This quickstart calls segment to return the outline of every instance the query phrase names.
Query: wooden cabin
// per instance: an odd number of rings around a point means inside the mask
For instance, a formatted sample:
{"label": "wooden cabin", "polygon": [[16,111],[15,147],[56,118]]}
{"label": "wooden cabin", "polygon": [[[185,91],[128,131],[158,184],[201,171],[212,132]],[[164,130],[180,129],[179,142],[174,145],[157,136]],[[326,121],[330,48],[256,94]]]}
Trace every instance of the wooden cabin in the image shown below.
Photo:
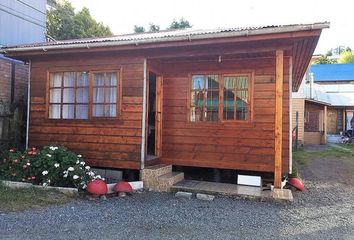
{"label": "wooden cabin", "polygon": [[323,28],[329,27],[328,23],[205,30],[183,30],[124,35],[111,37],[61,41],[3,48],[6,55],[29,63],[31,72],[28,140],[29,146],[39,146],[51,143],[60,143],[81,154],[92,166],[124,169],[142,169],[157,162],[173,165],[270,172],[274,174],[275,187],[280,187],[281,175],[291,172],[291,129],[289,109],[290,93],[298,88],[309,64]]}

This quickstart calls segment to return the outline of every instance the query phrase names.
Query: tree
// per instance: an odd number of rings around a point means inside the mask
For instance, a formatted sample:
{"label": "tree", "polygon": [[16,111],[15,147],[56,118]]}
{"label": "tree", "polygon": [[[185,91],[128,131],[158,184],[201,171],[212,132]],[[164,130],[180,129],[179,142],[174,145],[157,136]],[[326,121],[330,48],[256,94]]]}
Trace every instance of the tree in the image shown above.
{"label": "tree", "polygon": [[[167,27],[167,30],[180,29],[191,28],[192,26],[189,22],[183,18],[182,17],[179,21],[173,20],[168,29]],[[160,26],[152,23],[150,23],[148,32],[159,32],[160,30]],[[137,33],[145,32],[145,28],[143,26],[135,25],[134,26],[134,32]]]}
{"label": "tree", "polygon": [[150,23],[149,26],[149,32],[156,32],[160,31],[160,26],[152,23]]}
{"label": "tree", "polygon": [[55,3],[55,7],[51,8],[47,13],[47,34],[54,38],[59,40],[79,38],[94,37],[109,36],[113,35],[109,27],[104,25],[100,22],[98,22],[94,19],[92,17],[89,12],[89,9],[85,7],[80,11],[76,14],[74,8],[69,1],[63,0],[65,1],[51,1]]}
{"label": "tree", "polygon": [[354,52],[350,50],[350,48],[346,50],[341,53],[338,62],[342,64],[347,63],[354,63]]}
{"label": "tree", "polygon": [[332,64],[336,63],[336,60],[332,59],[329,58],[328,55],[320,55],[322,56],[313,63],[316,64]]}
{"label": "tree", "polygon": [[142,26],[134,25],[134,32],[136,33],[140,33],[145,32],[145,28]]}
{"label": "tree", "polygon": [[179,21],[173,20],[168,29],[181,29],[190,28],[193,26],[188,22],[190,21],[183,19],[185,18],[181,18]]}
{"label": "tree", "polygon": [[326,55],[320,55],[322,56],[313,63],[316,64],[332,64],[336,63],[336,60],[332,59],[331,59]]}
{"label": "tree", "polygon": [[327,51],[326,55],[329,56],[334,56],[339,55],[343,52],[346,51],[351,51],[351,48],[350,47],[342,46],[338,46],[335,48],[331,48],[331,49]]}

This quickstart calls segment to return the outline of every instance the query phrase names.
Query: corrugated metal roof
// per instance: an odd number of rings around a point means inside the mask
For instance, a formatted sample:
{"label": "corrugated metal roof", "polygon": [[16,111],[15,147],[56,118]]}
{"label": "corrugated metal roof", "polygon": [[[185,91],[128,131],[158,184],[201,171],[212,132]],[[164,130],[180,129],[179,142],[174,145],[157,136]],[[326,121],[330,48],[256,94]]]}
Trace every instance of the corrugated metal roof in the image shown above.
{"label": "corrugated metal roof", "polygon": [[354,81],[354,63],[349,63],[351,64],[321,64],[311,65],[310,72],[312,72],[314,76],[314,81],[316,82],[341,81]]}
{"label": "corrugated metal roof", "polygon": [[179,30],[141,33],[120,35],[109,37],[91,38],[67,40],[51,42],[39,43],[4,47],[5,51],[10,50],[14,50],[38,47],[64,46],[67,45],[68,49],[72,45],[78,45],[100,43],[117,43],[117,45],[148,43],[154,42],[175,41],[185,39],[193,39],[225,37],[233,36],[238,33],[241,33],[246,36],[248,35],[267,34],[277,32],[289,32],[305,30],[321,29],[330,27],[328,22],[321,22],[323,23],[303,24],[281,25],[262,26],[254,27],[228,28],[222,28],[202,30],[187,29]]}

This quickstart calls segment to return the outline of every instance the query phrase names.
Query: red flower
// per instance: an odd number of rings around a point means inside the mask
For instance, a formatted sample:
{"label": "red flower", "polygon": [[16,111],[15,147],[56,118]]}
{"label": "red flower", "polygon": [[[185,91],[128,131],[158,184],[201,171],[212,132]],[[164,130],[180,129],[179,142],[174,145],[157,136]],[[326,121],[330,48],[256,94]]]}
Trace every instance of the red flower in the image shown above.
{"label": "red flower", "polygon": [[16,175],[16,173],[12,173],[12,176],[15,177]]}
{"label": "red flower", "polygon": [[24,159],[25,157],[25,155],[21,155],[21,158]]}
{"label": "red flower", "polygon": [[14,158],[13,163],[17,163],[18,161],[19,160],[15,159]]}
{"label": "red flower", "polygon": [[36,150],[37,149],[33,147],[32,150],[33,151],[35,152]]}
{"label": "red flower", "polygon": [[32,176],[31,179],[34,180],[37,178],[34,176]]}
{"label": "red flower", "polygon": [[9,149],[9,152],[14,152],[14,149]]}
{"label": "red flower", "polygon": [[24,164],[23,167],[25,169],[28,167],[27,164]]}
{"label": "red flower", "polygon": [[33,155],[36,155],[36,152],[33,152]]}
{"label": "red flower", "polygon": [[28,154],[31,155],[34,153],[32,151],[28,151]]}

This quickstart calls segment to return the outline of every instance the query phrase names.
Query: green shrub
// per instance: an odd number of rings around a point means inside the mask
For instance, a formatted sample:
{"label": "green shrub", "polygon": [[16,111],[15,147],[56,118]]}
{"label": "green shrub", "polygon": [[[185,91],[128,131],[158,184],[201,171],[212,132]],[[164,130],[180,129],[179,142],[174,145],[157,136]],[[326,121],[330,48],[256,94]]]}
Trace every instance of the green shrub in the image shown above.
{"label": "green shrub", "polygon": [[64,147],[60,146],[46,146],[41,149],[32,148],[25,151],[16,151],[12,149],[3,153],[2,156],[3,161],[0,164],[0,177],[5,180],[9,180],[30,182],[46,186],[71,187],[75,187],[79,189],[85,189],[88,181],[101,177],[91,170],[82,159],[80,155],[68,150]]}
{"label": "green shrub", "polygon": [[34,182],[36,179],[36,177],[32,170],[31,165],[35,155],[32,154],[37,152],[35,148],[34,148],[28,151],[15,151],[14,149],[10,149],[2,153],[1,158],[2,160],[0,164],[0,178],[4,180],[23,181],[30,182]]}

